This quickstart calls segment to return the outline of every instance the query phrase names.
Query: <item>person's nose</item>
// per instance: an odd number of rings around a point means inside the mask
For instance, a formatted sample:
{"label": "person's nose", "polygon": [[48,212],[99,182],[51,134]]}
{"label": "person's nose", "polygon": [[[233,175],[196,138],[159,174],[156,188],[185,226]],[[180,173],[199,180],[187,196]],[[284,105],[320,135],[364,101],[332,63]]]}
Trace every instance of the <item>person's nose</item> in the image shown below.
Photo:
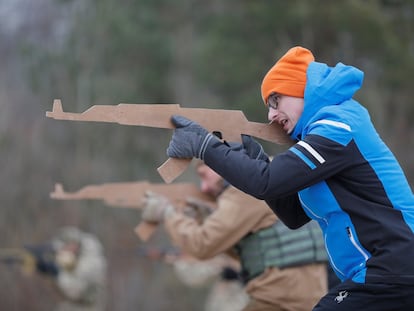
{"label": "person's nose", "polygon": [[269,108],[268,115],[268,120],[270,121],[274,121],[276,118],[278,114],[278,109]]}
{"label": "person's nose", "polygon": [[200,184],[200,189],[202,193],[208,193],[208,191],[209,189],[207,184],[203,181],[201,181]]}

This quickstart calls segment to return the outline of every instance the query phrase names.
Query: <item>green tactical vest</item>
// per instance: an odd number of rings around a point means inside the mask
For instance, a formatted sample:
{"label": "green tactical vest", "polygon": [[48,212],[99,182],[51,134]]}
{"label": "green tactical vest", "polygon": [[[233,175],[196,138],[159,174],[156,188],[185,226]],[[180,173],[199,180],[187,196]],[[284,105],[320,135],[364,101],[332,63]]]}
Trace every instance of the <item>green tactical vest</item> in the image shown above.
{"label": "green tactical vest", "polygon": [[310,263],[323,262],[327,261],[327,255],[324,246],[324,241],[321,230],[315,221],[311,221],[305,225],[298,229],[292,230],[287,227],[280,220],[272,226],[247,235],[235,246],[241,260],[243,278],[246,283],[263,272],[267,267],[277,267],[280,269],[308,264]]}

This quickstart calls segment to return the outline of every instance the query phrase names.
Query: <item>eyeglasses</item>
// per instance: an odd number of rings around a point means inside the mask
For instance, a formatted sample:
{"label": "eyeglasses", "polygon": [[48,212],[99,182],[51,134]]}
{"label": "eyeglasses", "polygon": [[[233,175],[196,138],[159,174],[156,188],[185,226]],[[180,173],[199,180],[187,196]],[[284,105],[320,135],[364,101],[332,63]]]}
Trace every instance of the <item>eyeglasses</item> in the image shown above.
{"label": "eyeglasses", "polygon": [[273,93],[269,96],[267,103],[269,108],[271,108],[275,110],[277,110],[279,105],[280,98],[281,96],[279,94]]}

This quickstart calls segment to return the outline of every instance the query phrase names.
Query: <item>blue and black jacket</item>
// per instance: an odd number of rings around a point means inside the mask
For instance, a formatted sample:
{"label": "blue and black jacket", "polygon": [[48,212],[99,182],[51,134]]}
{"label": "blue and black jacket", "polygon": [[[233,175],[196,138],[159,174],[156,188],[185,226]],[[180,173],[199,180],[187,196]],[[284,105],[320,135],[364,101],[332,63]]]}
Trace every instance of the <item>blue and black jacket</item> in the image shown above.
{"label": "blue and black jacket", "polygon": [[298,142],[285,152],[276,155],[271,163],[250,159],[246,154],[230,150],[228,146],[214,139],[210,142],[204,154],[204,161],[233,185],[243,191],[265,201],[289,228],[298,228],[312,219],[318,222],[324,234],[325,244],[332,267],[341,280],[351,279],[358,283],[377,283],[414,284],[414,196],[406,178],[396,158],[380,138],[371,121],[367,110],[352,98],[362,84],[364,74],[356,68],[339,63],[333,68],[321,63],[313,62],[308,66],[303,113],[291,135]]}

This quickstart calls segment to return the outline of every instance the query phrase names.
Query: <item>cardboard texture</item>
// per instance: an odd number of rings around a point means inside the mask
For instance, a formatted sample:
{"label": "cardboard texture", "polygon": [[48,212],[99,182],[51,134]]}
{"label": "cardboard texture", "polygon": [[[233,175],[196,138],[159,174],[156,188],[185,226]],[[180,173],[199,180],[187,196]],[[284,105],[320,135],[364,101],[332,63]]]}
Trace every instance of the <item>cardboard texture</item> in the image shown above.
{"label": "cardboard texture", "polygon": [[[215,131],[221,133],[223,138],[228,141],[241,141],[241,134],[250,135],[257,138],[280,144],[288,144],[292,142],[289,137],[278,124],[271,124],[248,121],[242,111],[238,110],[211,109],[203,108],[183,108],[176,104],[126,104],[122,103],[117,105],[95,105],[81,113],[76,113],[64,112],[60,99],[55,99],[53,105],[52,111],[47,111],[45,116],[59,120],[104,122],[118,123],[124,125],[130,125],[174,129],[174,127],[170,120],[172,115],[181,115],[190,119],[196,122],[211,132]],[[183,173],[192,160],[190,159],[170,159],[158,168],[158,172],[166,183],[170,183]]]}
{"label": "cardboard texture", "polygon": [[[188,198],[195,198],[201,200],[207,204],[214,208],[215,202],[213,198],[203,193],[192,183],[183,183],[161,184],[151,183],[147,181],[139,182],[108,183],[97,185],[88,185],[74,192],[65,192],[61,183],[56,183],[54,191],[50,193],[50,197],[54,199],[65,200],[82,200],[86,199],[103,200],[106,205],[117,207],[134,208],[140,208],[145,197],[146,192],[149,191],[165,196],[175,207],[184,207]],[[146,241],[150,238],[157,227],[157,224],[142,221],[134,230],[141,240]]]}

